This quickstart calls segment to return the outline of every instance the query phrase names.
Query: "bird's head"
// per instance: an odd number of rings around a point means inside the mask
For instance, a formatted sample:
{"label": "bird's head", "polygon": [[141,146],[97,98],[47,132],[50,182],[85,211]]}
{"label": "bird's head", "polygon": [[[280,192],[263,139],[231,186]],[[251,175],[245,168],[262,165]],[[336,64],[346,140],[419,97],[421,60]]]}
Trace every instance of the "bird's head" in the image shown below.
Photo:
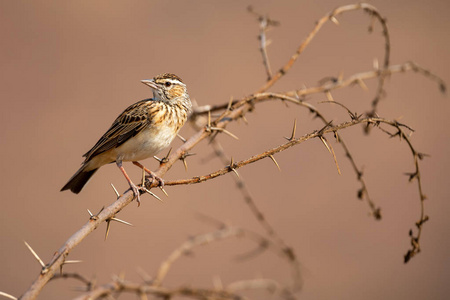
{"label": "bird's head", "polygon": [[153,96],[155,100],[170,102],[179,99],[189,98],[188,97],[186,86],[179,77],[174,74],[168,73],[164,73],[153,78],[149,80],[141,80],[141,82],[151,87],[153,91]]}

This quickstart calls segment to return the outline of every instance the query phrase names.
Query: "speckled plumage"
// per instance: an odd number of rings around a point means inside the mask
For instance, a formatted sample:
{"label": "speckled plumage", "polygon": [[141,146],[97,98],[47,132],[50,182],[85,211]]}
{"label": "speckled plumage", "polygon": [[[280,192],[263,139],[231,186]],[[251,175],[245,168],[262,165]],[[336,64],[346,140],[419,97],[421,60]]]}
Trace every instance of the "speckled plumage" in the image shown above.
{"label": "speckled plumage", "polygon": [[142,81],[153,89],[153,98],[142,100],[130,106],[119,115],[108,130],[88,152],[84,154],[85,160],[81,167],[62,189],[62,191],[69,189],[75,193],[79,193],[90,178],[101,166],[115,161],[121,169],[134,192],[139,195],[136,187],[126,174],[122,166],[122,161],[139,161],[155,155],[169,145],[185,122],[191,110],[191,102],[185,85],[179,77],[173,74],[167,73],[156,76],[151,80]]}

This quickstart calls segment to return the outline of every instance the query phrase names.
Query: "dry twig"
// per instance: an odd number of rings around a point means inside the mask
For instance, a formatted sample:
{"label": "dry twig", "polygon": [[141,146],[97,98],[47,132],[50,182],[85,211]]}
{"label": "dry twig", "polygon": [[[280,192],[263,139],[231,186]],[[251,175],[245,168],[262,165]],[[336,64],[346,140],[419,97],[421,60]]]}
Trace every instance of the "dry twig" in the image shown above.
{"label": "dry twig", "polygon": [[[261,209],[257,206],[256,202],[247,187],[242,177],[233,177],[236,183],[237,188],[241,193],[245,202],[253,215],[267,234],[282,251],[283,254],[291,264],[293,284],[291,289],[294,293],[302,287],[302,281],[300,269],[300,265],[292,247],[288,246],[275,230],[265,216]],[[221,159],[223,163],[227,163],[228,159],[221,145],[216,141],[211,143],[216,155]],[[246,255],[245,258],[254,257],[254,253],[260,254],[266,247],[259,247],[250,254],[252,255]],[[279,170],[279,167],[272,155],[268,156],[273,160],[278,168]],[[295,130],[292,134],[295,135]]]}
{"label": "dry twig", "polygon": [[267,40],[266,35],[267,31],[273,26],[278,26],[279,22],[271,19],[267,16],[256,13],[250,5],[247,10],[256,16],[260,26],[260,32],[258,38],[260,42],[260,51],[262,56],[263,62],[267,75],[267,80],[270,81],[273,77],[271,68],[267,51],[268,46],[271,42]]}
{"label": "dry twig", "polygon": [[277,291],[285,296],[291,295],[290,290],[286,288],[282,288],[280,284],[271,279],[255,279],[235,282],[231,284],[226,288],[205,289],[191,288],[168,289],[161,286],[163,281],[174,262],[193,250],[196,247],[208,244],[230,238],[246,238],[251,240],[260,245],[265,245],[265,249],[270,249],[284,258],[282,249],[259,235],[250,231],[235,227],[224,227],[216,231],[209,233],[195,236],[189,239],[178,248],[174,250],[160,266],[155,277],[152,280],[148,279],[143,283],[135,283],[127,281],[122,277],[115,277],[112,282],[99,286],[93,286],[92,282],[77,274],[66,274],[60,275],[56,278],[74,278],[86,285],[86,293],[76,299],[97,299],[115,293],[129,292],[141,295],[151,295],[169,298],[177,295],[181,295],[197,299],[204,299],[204,297],[212,297],[220,299],[245,299],[245,297],[236,294],[235,291],[254,289],[266,289],[272,292]]}

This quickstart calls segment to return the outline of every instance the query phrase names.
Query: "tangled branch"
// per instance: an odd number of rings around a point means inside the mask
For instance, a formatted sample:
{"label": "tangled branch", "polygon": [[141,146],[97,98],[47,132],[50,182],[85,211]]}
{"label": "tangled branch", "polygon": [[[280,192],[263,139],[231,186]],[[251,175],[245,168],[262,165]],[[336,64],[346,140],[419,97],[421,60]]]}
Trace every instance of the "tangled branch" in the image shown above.
{"label": "tangled branch", "polygon": [[[361,170],[343,139],[341,132],[351,127],[363,125],[367,128],[377,128],[392,136],[397,136],[408,145],[413,157],[415,169],[413,173],[408,173],[409,179],[417,181],[421,210],[419,219],[416,223],[417,232],[410,231],[411,245],[403,260],[407,262],[420,251],[420,242],[423,224],[429,219],[425,212],[424,204],[426,197],[423,192],[419,162],[426,155],[416,150],[407,132],[411,130],[407,125],[378,116],[376,111],[380,98],[384,96],[384,82],[386,77],[401,72],[414,71],[438,83],[441,91],[445,93],[446,85],[438,76],[410,61],[400,65],[390,65],[390,44],[388,28],[385,20],[373,6],[365,3],[340,6],[320,19],[285,65],[276,73],[272,74],[267,48],[268,44],[266,34],[269,28],[278,24],[267,16],[256,14],[260,23],[260,49],[268,80],[257,92],[237,100],[228,101],[218,105],[207,105],[195,108],[190,120],[192,124],[201,124],[197,131],[177,149],[162,160],[155,174],[162,178],[179,159],[185,163],[190,151],[202,141],[208,139],[213,141],[212,145],[225,166],[209,173],[189,178],[166,181],[165,186],[188,185],[208,181],[231,172],[237,173],[238,169],[267,158],[271,159],[277,166],[275,155],[313,139],[319,139],[331,154],[339,172],[338,159],[327,137],[333,137],[343,148],[346,156],[350,161],[361,187],[358,191],[358,197],[366,200],[374,217],[379,220],[382,214],[371,198]],[[292,248],[288,246],[264,217],[241,178],[236,182],[253,214],[265,230],[269,238],[264,238],[239,228],[231,227],[224,227],[213,233],[195,237],[185,243],[171,254],[161,265],[154,279],[138,283],[129,282],[117,276],[112,283],[97,286],[80,275],[62,272],[62,267],[71,251],[102,223],[117,220],[115,216],[134,199],[133,191],[129,190],[118,196],[117,200],[96,214],[91,213],[88,221],[64,243],[47,264],[40,260],[42,268],[38,277],[20,299],[35,299],[50,279],[71,278],[81,281],[86,287],[86,293],[78,299],[95,299],[109,295],[115,292],[134,292],[144,299],[149,295],[168,298],[178,295],[199,299],[211,298],[224,299],[245,299],[236,292],[241,289],[258,288],[281,291],[282,296],[289,299],[300,288],[300,277],[299,264]],[[346,79],[331,77],[314,87],[296,89],[280,93],[266,92],[287,73],[304,50],[311,42],[326,22],[331,21],[338,24],[337,16],[353,10],[363,10],[381,24],[385,47],[382,67],[375,66],[375,70],[354,74]],[[163,288],[162,283],[172,264],[188,250],[200,245],[230,237],[243,237],[254,239],[262,249],[270,248],[288,261],[293,271],[293,286],[289,289],[270,279],[251,280],[234,283],[225,288],[207,289],[184,287],[173,289]],[[292,103],[307,109],[323,122],[323,127],[297,137],[295,124],[290,138],[284,143],[243,160],[235,162],[231,159],[226,163],[226,156],[218,143],[213,140],[219,134],[234,135],[226,129],[227,125],[237,120],[242,119],[260,103],[275,100]],[[359,115],[333,99],[331,91],[356,84],[365,88],[364,80],[378,79],[378,86],[369,112]],[[350,120],[338,123],[334,120],[330,120],[314,106],[306,101],[306,95],[325,93],[329,103],[334,103],[347,110]],[[148,190],[157,186],[157,182],[148,182],[143,183]],[[396,131],[392,134],[381,126],[386,126]],[[211,118],[212,113],[220,113],[219,117]]]}

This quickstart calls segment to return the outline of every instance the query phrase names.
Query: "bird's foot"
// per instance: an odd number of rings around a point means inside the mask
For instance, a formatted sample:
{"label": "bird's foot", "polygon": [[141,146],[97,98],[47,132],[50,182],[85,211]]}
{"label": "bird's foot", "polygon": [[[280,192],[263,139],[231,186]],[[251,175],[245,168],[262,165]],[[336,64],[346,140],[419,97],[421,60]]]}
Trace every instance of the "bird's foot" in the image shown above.
{"label": "bird's foot", "polygon": [[152,184],[154,180],[157,180],[159,182],[158,187],[159,185],[162,189],[164,186],[164,180],[151,171],[146,173],[150,174],[144,177],[147,179],[151,179]]}
{"label": "bird's foot", "polygon": [[133,192],[135,197],[138,204],[138,208],[140,205],[140,197],[142,191],[142,193],[146,191],[145,187],[140,186],[136,186],[135,184],[131,182],[130,184],[130,188]]}

